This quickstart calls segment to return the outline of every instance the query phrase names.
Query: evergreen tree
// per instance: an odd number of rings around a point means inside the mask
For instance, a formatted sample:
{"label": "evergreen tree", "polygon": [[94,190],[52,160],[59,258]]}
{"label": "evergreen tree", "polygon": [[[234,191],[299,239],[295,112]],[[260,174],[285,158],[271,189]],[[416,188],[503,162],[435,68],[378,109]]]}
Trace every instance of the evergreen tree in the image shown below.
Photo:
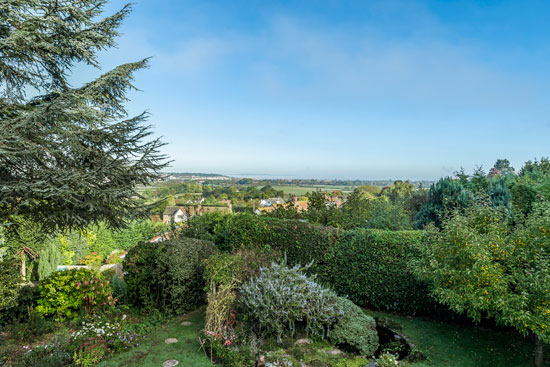
{"label": "evergreen tree", "polygon": [[45,279],[52,273],[56,270],[58,265],[62,263],[62,255],[58,249],[54,241],[49,241],[48,245],[40,254],[38,265],[38,272],[39,280],[41,281]]}
{"label": "evergreen tree", "polygon": [[[97,52],[114,46],[118,27],[131,10],[129,4],[111,16],[101,18],[106,0],[8,0],[0,2],[0,183],[0,222],[12,222],[17,215],[41,224],[44,231],[86,227],[103,219],[111,226],[122,226],[128,217],[135,217],[143,213],[145,209],[136,202],[136,184],[146,184],[159,177],[159,171],[166,166],[165,157],[158,152],[162,144],[158,139],[152,139],[150,127],[145,125],[146,112],[130,118],[124,106],[127,91],[136,88],[132,85],[134,72],[147,67],[147,59],[118,66],[83,86],[73,87],[67,78],[75,64],[86,64],[99,68]],[[35,95],[31,99],[25,92]]]}

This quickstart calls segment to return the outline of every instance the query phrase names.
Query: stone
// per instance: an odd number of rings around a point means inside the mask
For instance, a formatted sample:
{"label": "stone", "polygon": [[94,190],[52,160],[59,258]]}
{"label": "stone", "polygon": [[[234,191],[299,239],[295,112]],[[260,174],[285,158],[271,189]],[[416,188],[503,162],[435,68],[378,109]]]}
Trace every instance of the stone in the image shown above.
{"label": "stone", "polygon": [[308,339],[300,339],[296,340],[294,344],[297,345],[307,345],[312,343],[312,341]]}
{"label": "stone", "polygon": [[188,326],[192,325],[192,322],[188,321],[184,321],[180,324],[183,326]]}
{"label": "stone", "polygon": [[176,360],[168,360],[164,362],[163,363],[163,367],[173,367],[179,364],[180,363]]}
{"label": "stone", "polygon": [[165,340],[166,345],[167,344],[171,344],[179,342],[178,341],[178,339],[174,338],[169,338]]}
{"label": "stone", "polygon": [[325,350],[322,352],[332,355],[338,355],[343,353],[342,351],[336,348],[332,350]]}

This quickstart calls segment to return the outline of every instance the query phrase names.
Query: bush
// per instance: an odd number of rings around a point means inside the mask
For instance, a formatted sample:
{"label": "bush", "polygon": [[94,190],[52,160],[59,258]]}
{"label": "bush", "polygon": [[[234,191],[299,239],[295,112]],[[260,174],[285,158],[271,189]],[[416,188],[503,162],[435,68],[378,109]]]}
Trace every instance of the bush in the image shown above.
{"label": "bush", "polygon": [[124,267],[126,273],[124,278],[128,288],[128,301],[134,305],[149,308],[157,308],[164,312],[177,314],[186,312],[203,303],[205,299],[204,288],[205,284],[203,277],[204,267],[203,261],[215,252],[216,248],[212,242],[186,238],[178,238],[162,242],[152,243],[140,243],[129,251],[125,258]]}
{"label": "bush", "polygon": [[272,260],[275,255],[248,250],[235,254],[219,253],[212,256],[205,261],[205,271],[204,276],[207,284],[206,288],[208,300],[208,304],[205,319],[205,330],[221,335],[225,333],[231,333],[236,321],[236,313],[238,293],[238,289],[243,283],[259,273],[259,268],[268,264]]}
{"label": "bush", "polygon": [[300,221],[241,214],[226,219],[222,248],[274,250],[287,255],[289,265],[309,263],[314,259],[314,265],[306,272],[317,274],[322,281],[338,291],[339,295],[347,296],[358,305],[410,314],[424,314],[433,312],[435,307],[425,282],[417,280],[412,271],[412,264],[421,257],[419,246],[423,246],[424,236],[423,231],[392,231],[368,229],[360,229],[348,231],[315,225]]}
{"label": "bush", "polygon": [[36,305],[37,298],[38,294],[37,287],[31,286],[22,286],[20,289],[16,299],[12,307],[10,307],[2,311],[0,315],[0,325],[4,325],[16,323],[23,323],[29,321],[32,312]]}
{"label": "bush", "polygon": [[41,314],[35,311],[31,311],[30,313],[24,321],[11,324],[6,329],[9,333],[11,339],[15,340],[19,340],[24,342],[29,340],[30,337],[34,337],[49,333],[55,330],[55,326],[53,322],[49,320],[44,319]]}
{"label": "bush", "polygon": [[341,232],[334,228],[320,226],[297,220],[284,220],[275,218],[261,217],[254,215],[243,214],[234,216],[227,222],[226,239],[230,244],[224,246],[235,249],[245,248],[252,249],[274,250],[287,255],[288,265],[307,264],[314,260],[314,264],[308,272],[320,274],[321,268],[325,254],[337,241]]}
{"label": "bush", "polygon": [[119,277],[118,275],[114,274],[111,279],[111,290],[114,298],[117,299],[119,304],[126,304],[127,302],[127,286],[124,280]]}
{"label": "bush", "polygon": [[38,272],[39,280],[42,281],[46,279],[52,273],[57,270],[57,266],[62,263],[62,255],[57,248],[55,242],[50,241],[47,246],[44,250],[40,252],[40,256],[38,264]]}
{"label": "bush", "polygon": [[15,306],[20,287],[21,280],[21,275],[18,268],[18,263],[16,260],[0,261],[0,311],[10,307]]}
{"label": "bush", "polygon": [[414,276],[412,267],[415,261],[421,256],[418,248],[422,243],[425,235],[419,231],[354,230],[345,232],[338,242],[330,248],[326,255],[322,279],[328,283],[342,295],[346,295],[356,304],[383,310],[396,311],[410,314],[427,313],[434,310],[435,303],[430,296],[427,285]]}
{"label": "bush", "polygon": [[248,316],[252,327],[256,331],[265,336],[274,335],[280,343],[284,336],[293,336],[299,323],[303,324],[304,330],[308,335],[324,337],[328,326],[334,322],[338,316],[342,315],[342,310],[335,294],[329,290],[316,283],[314,277],[309,277],[305,275],[298,265],[290,268],[283,264],[272,263],[271,268],[262,268],[258,277],[244,284],[241,290],[241,300]]}
{"label": "bush", "polygon": [[45,316],[55,316],[56,319],[63,320],[67,318],[72,319],[76,318],[81,312],[90,313],[95,313],[108,305],[113,305],[115,301],[112,296],[109,282],[105,280],[101,274],[85,269],[73,269],[68,271],[56,272],[39,285],[38,291],[40,295],[37,304],[36,310],[41,314]]}
{"label": "bush", "polygon": [[342,345],[346,347],[350,347],[364,356],[372,356],[379,347],[379,343],[375,320],[371,317],[367,315],[357,306],[349,300],[340,297],[338,301],[343,312],[343,315],[339,316],[336,322],[328,335],[329,341],[337,345]]}

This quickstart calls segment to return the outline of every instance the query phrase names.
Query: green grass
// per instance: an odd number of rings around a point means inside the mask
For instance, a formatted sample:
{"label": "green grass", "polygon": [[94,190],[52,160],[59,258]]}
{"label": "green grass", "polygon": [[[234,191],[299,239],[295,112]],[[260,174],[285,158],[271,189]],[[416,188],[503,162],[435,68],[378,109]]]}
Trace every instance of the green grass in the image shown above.
{"label": "green grass", "polygon": [[512,332],[497,331],[485,328],[465,325],[458,325],[440,322],[424,318],[416,318],[404,317],[369,311],[368,313],[377,316],[385,317],[394,321],[401,325],[403,333],[408,336],[420,351],[427,355],[428,360],[410,365],[416,367],[501,367],[533,367],[534,356],[533,358],[534,344],[530,339],[524,338]]}
{"label": "green grass", "polygon": [[[317,190],[328,191],[340,190],[344,193],[348,193],[353,191],[354,187],[349,186],[323,185],[297,186],[299,185],[273,185],[272,187],[276,190],[280,190],[284,192],[285,195],[292,194],[298,196],[302,196],[309,192],[313,192]],[[259,185],[257,189],[260,189],[266,185]]]}
{"label": "green grass", "polygon": [[[428,358],[428,360],[407,365],[414,367],[532,367],[534,344],[529,339],[523,338],[512,332],[496,331],[491,329],[440,322],[425,318],[414,318],[369,311],[372,315],[390,319],[401,325],[402,331]],[[178,366],[209,367],[213,366],[200,347],[198,339],[199,331],[203,326],[204,311],[201,309],[170,321],[163,328],[159,328],[149,335],[140,346],[124,353],[115,355],[102,362],[99,366],[108,367],[128,366],[159,367],[165,360],[175,359],[180,362]],[[178,338],[178,343],[167,345],[163,342],[170,337]],[[183,320],[192,321],[192,326],[181,326]],[[550,363],[544,365],[550,367]]]}
{"label": "green grass", "polygon": [[[97,366],[106,367],[132,366],[151,367],[161,367],[163,362],[170,359],[175,359],[179,361],[178,366],[209,367],[213,366],[201,348],[198,340],[199,330],[203,328],[204,311],[201,309],[170,321],[162,328],[157,329],[147,337],[141,345],[127,352],[114,355]],[[179,342],[172,344],[165,344],[166,338],[177,338]],[[183,320],[192,321],[192,326],[181,326]]]}

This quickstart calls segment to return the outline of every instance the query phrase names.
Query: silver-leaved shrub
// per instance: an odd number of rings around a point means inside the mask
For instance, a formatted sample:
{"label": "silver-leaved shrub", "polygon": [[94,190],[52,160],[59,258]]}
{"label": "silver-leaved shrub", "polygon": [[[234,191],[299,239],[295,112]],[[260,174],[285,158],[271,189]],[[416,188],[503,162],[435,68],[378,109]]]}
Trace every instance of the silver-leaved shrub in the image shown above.
{"label": "silver-leaved shrub", "polygon": [[334,292],[317,283],[314,276],[308,276],[303,272],[309,265],[303,269],[299,266],[289,267],[284,263],[272,263],[270,268],[260,268],[260,275],[244,284],[240,290],[242,303],[251,325],[261,336],[276,336],[278,343],[282,342],[283,337],[294,336],[297,327],[302,327],[307,335],[324,338],[329,328],[343,313],[342,306]]}

